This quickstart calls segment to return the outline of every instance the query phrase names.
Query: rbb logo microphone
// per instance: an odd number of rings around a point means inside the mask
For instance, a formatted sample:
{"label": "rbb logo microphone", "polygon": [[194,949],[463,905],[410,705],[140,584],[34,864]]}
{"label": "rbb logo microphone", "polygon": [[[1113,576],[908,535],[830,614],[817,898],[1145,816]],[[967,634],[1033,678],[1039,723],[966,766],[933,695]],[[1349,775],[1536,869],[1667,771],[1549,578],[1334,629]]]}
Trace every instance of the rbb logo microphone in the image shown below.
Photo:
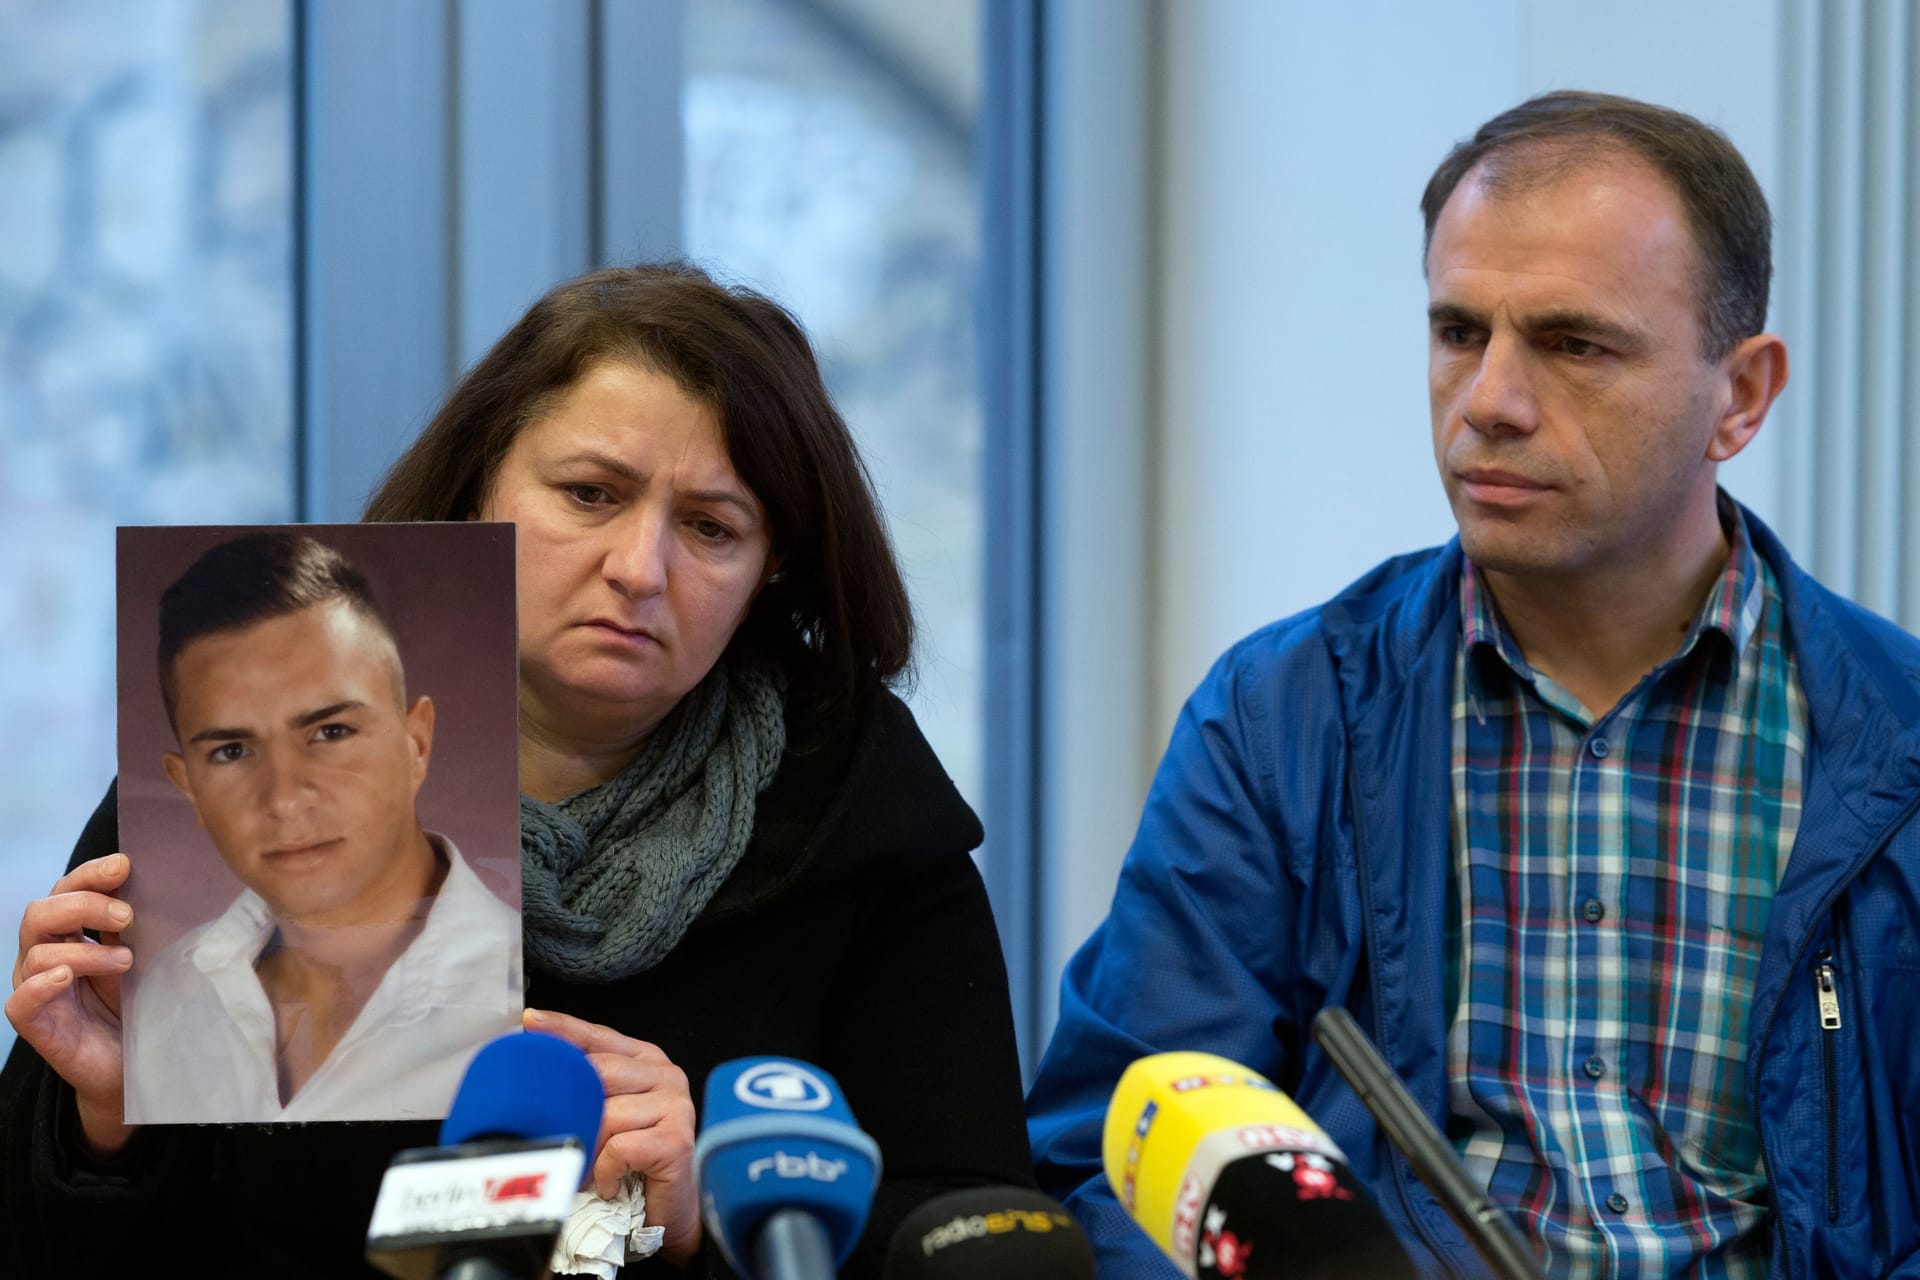
{"label": "rbb logo microphone", "polygon": [[832,1078],[819,1068],[789,1059],[749,1058],[722,1063],[708,1076],[703,1103],[704,1127],[695,1147],[695,1169],[702,1191],[703,1221],[733,1268],[749,1280],[829,1280],[854,1247],[864,1225],[879,1178],[881,1157],[874,1141],[857,1127]]}
{"label": "rbb logo microphone", "polygon": [[1086,1236],[1061,1205],[1037,1191],[1007,1186],[973,1188],[951,1192],[928,1201],[903,1219],[890,1244],[885,1280],[1069,1280],[1095,1280],[1095,1262]]}
{"label": "rbb logo microphone", "polygon": [[1412,1280],[1414,1269],[1366,1192],[1352,1177],[1338,1148],[1299,1107],[1258,1074],[1220,1057],[1196,1053],[1167,1053],[1138,1060],[1123,1075],[1108,1109],[1103,1137],[1103,1163],[1122,1206],[1187,1276],[1200,1280],[1276,1280],[1280,1277],[1352,1277],[1356,1280]]}
{"label": "rbb logo microphone", "polygon": [[464,1276],[544,1277],[555,1239],[564,1224],[600,1126],[604,1094],[598,1075],[581,1050],[552,1036],[525,1032],[503,1035],[482,1048],[468,1068],[440,1134],[441,1146],[403,1151],[394,1158],[382,1182],[369,1227],[367,1256],[378,1268],[403,1280],[432,1280],[459,1268]]}

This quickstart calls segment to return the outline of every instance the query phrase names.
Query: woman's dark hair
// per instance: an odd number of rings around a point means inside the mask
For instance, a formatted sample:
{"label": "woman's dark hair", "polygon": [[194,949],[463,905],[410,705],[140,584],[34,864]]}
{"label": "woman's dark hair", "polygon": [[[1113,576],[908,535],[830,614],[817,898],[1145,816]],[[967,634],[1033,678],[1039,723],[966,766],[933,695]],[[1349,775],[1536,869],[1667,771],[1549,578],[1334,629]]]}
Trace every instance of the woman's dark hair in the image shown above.
{"label": "woman's dark hair", "polygon": [[1610,147],[1621,149],[1652,166],[1671,186],[1686,213],[1699,255],[1701,277],[1696,283],[1704,358],[1714,361],[1765,327],[1771,274],[1771,219],[1765,197],[1744,158],[1722,132],[1685,113],[1623,97],[1580,91],[1558,91],[1539,95],[1487,121],[1471,138],[1456,145],[1433,173],[1421,200],[1428,249],[1441,212],[1459,182],[1477,166],[1493,192],[1504,193],[1553,182]]}
{"label": "woman's dark hair", "polygon": [[370,522],[470,520],[480,511],[503,459],[520,431],[553,407],[591,367],[617,361],[662,374],[717,414],[730,462],[766,512],[780,566],[754,603],[733,642],[785,667],[792,695],[821,710],[841,712],[909,672],[914,624],[907,595],[867,474],[849,430],[825,389],[813,351],[795,317],[771,299],[744,287],[723,287],[695,266],[676,263],[599,270],[558,286],[538,301],[468,372],[372,495],[363,517]]}

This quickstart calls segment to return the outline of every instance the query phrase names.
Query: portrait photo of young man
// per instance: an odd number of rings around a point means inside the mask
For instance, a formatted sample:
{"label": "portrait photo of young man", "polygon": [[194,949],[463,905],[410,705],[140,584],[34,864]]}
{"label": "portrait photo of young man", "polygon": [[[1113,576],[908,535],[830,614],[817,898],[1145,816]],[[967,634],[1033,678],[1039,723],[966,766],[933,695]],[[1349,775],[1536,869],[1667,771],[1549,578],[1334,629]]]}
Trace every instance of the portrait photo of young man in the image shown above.
{"label": "portrait photo of young man", "polygon": [[[145,941],[124,1011],[128,1122],[175,1123],[408,1119],[444,1115],[468,1060],[486,1040],[519,1026],[522,989],[517,876],[511,866],[476,871],[473,854],[518,851],[513,810],[502,807],[481,839],[449,833],[421,804],[428,778],[450,764],[470,791],[489,767],[498,788],[513,796],[513,632],[465,609],[437,609],[439,629],[505,642],[464,660],[456,679],[410,667],[384,595],[322,529],[266,528],[212,541],[160,590],[149,647],[169,744],[157,754],[166,792],[133,783],[156,753],[129,744],[123,703],[122,833],[144,874],[130,886],[140,925],[150,931],[194,913],[161,897],[193,894],[214,913],[160,945]],[[380,562],[497,567],[491,587],[511,620],[511,532],[475,525],[478,545],[457,554],[405,545],[423,530],[445,543],[457,526],[378,529],[388,545],[359,552],[370,567]],[[502,723],[461,743],[491,742],[494,761],[448,759],[449,698],[486,703]],[[180,538],[197,530],[122,530],[122,600],[152,586],[129,568],[143,538]],[[122,653],[122,695],[129,691],[132,654]],[[200,836],[181,839],[180,824],[188,813]]]}

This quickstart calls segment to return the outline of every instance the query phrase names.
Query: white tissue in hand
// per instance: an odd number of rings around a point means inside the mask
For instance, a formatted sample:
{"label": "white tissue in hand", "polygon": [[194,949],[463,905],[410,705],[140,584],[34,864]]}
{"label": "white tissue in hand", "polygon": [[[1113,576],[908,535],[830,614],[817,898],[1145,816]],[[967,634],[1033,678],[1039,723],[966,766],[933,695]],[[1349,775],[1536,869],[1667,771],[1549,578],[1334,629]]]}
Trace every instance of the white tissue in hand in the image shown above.
{"label": "white tissue in hand", "polygon": [[641,1179],[636,1173],[625,1176],[615,1198],[609,1201],[590,1189],[576,1194],[566,1223],[555,1244],[550,1266],[555,1274],[589,1275],[604,1280],[613,1280],[623,1262],[648,1257],[662,1246],[664,1228],[643,1225],[645,1203]]}

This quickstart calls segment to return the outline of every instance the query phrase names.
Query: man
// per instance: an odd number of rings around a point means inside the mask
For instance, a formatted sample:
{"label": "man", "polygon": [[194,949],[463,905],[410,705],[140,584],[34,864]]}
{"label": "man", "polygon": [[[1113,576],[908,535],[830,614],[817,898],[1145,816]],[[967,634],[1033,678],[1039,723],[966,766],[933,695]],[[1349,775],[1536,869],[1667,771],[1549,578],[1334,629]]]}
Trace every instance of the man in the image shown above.
{"label": "man", "polygon": [[480,882],[449,840],[422,830],[414,807],[431,755],[435,709],[424,695],[408,702],[398,648],[361,575],[336,552],[306,536],[267,531],[222,543],[203,554],[161,597],[159,660],[162,691],[179,750],[164,754],[165,774],[190,803],[221,859],[246,889],[223,913],[162,952],[134,988],[127,1028],[127,1115],[131,1123],[411,1118],[444,1115],[472,1050],[519,1023],[520,928],[517,916]]}
{"label": "man", "polygon": [[1907,997],[1920,967],[1920,696],[1920,644],[1809,580],[1760,522],[1716,489],[1716,468],[1751,441],[1788,375],[1783,341],[1763,331],[1770,271],[1768,210],[1747,166],[1722,136],[1685,115],[1618,98],[1561,92],[1532,100],[1492,120],[1442,162],[1424,195],[1433,448],[1460,533],[1450,546],[1389,561],[1324,606],[1256,632],[1220,660],[1186,707],[1154,784],[1109,917],[1067,969],[1059,1025],[1029,1102],[1042,1186],[1067,1200],[1091,1231],[1107,1275],[1172,1275],[1099,1176],[1099,1121],[1115,1079],[1132,1058],[1171,1048],[1215,1051],[1261,1071],[1292,1093],[1338,1142],[1423,1271],[1478,1275],[1482,1266],[1308,1038],[1310,1019],[1326,1005],[1347,1006],[1556,1276],[1920,1275],[1920,1003]]}

